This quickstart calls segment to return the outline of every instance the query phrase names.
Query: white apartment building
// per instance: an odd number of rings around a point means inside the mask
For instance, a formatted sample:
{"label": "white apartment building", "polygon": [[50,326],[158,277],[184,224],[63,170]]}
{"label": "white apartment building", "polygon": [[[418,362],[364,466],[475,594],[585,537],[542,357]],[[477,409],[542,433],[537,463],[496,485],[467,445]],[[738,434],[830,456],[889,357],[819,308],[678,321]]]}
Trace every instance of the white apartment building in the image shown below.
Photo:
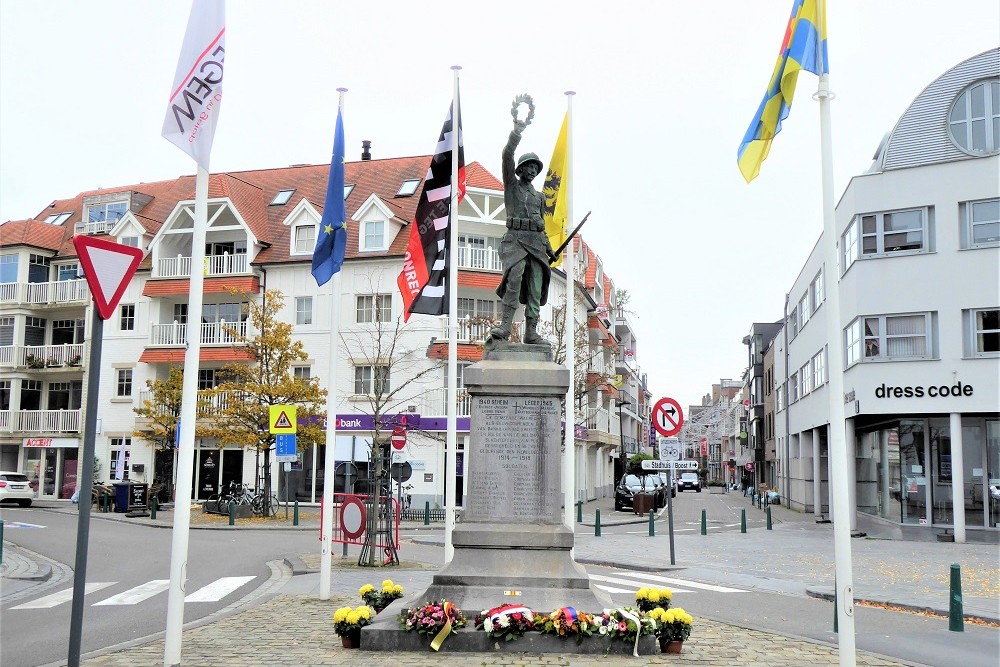
{"label": "white apartment building", "polygon": [[[876,528],[890,534],[953,530],[958,539],[995,539],[1000,518],[1000,160],[1000,49],[989,50],[954,66],[920,92],[884,141],[868,171],[853,177],[836,206],[839,266],[824,266],[825,237],[819,240],[790,290],[785,329],[774,338],[776,462],[773,467],[781,495],[792,507],[822,515],[829,511],[829,372],[843,372],[852,528]],[[836,288],[840,295],[839,341],[827,343],[827,293]],[[828,369],[828,343],[843,346],[845,368]]]}
{"label": "white apartment building", "polygon": [[[86,192],[68,199],[57,199],[34,219],[0,224],[0,469],[22,470],[38,480],[38,498],[68,498],[75,489],[82,442],[87,372],[101,373],[96,451],[99,482],[125,475],[137,481],[162,485],[161,501],[171,500],[177,458],[174,449],[158,451],[136,433],[145,427],[133,410],[149,397],[147,381],[166,379],[171,366],[182,365],[188,327],[199,322],[202,341],[198,388],[206,391],[220,383],[223,365],[248,359],[227,331],[253,334],[242,304],[277,289],[284,297],[281,320],[294,324],[292,338],[302,342],[310,358],[294,366],[295,376],[317,378],[324,388],[330,364],[332,302],[338,302],[336,377],[337,429],[335,491],[343,492],[346,465],[353,461],[363,475],[369,459],[373,427],[371,395],[381,362],[372,357],[377,335],[394,337],[395,368],[432,369],[400,395],[394,416],[406,418],[410,428],[406,451],[414,505],[444,505],[445,470],[447,318],[415,315],[402,324],[402,301],[396,283],[429,156],[373,160],[366,148],[361,160],[345,164],[348,248],[336,298],[331,283],[318,289],[309,270],[330,167],[321,165],[215,174],[210,179],[205,266],[191,267],[194,177]],[[613,492],[613,461],[623,432],[615,405],[617,389],[602,380],[615,375],[619,347],[613,313],[614,289],[609,277],[594,275],[600,259],[578,238],[575,243],[578,283],[574,309],[577,325],[591,329],[582,377],[594,383],[579,400],[575,428],[578,495],[583,501]],[[482,342],[500,308],[495,290],[501,275],[497,249],[505,228],[502,183],[476,162],[467,165],[467,194],[458,210],[459,316],[458,501],[464,492],[464,447],[469,429],[469,400],[461,391],[463,368],[481,358]],[[100,234],[148,253],[111,319],[105,323],[101,369],[88,368],[88,337],[94,312],[71,240],[73,234]],[[206,499],[231,481],[253,484],[259,471],[256,453],[196,437],[193,498]],[[326,446],[300,448],[300,463],[272,469],[279,497],[311,504],[322,497]],[[204,306],[199,319],[187,312],[191,270],[205,271]],[[553,309],[566,303],[565,276],[555,271],[542,321],[550,333]],[[629,364],[638,374],[637,347],[632,344]],[[639,404],[633,401],[628,411],[638,421]]]}

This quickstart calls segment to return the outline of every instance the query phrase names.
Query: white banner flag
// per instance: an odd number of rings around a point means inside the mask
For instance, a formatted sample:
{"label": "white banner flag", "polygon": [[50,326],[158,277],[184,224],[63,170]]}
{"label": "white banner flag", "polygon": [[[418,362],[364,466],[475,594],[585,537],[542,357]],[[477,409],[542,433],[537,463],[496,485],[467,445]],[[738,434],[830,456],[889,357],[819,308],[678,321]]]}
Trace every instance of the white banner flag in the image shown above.
{"label": "white banner flag", "polygon": [[194,158],[203,169],[209,170],[210,153],[221,103],[225,48],[225,0],[194,0],[163,125],[162,136]]}

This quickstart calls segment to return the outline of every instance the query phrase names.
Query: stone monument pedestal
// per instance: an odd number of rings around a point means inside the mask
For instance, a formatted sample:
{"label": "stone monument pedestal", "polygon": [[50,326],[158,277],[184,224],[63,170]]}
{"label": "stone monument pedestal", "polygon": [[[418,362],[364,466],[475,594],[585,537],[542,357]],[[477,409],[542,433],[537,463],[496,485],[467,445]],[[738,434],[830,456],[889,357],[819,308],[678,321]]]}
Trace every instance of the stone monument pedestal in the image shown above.
{"label": "stone monument pedestal", "polygon": [[[406,601],[413,604],[446,598],[462,609],[471,625],[478,611],[513,602],[544,614],[566,605],[591,614],[613,606],[610,595],[592,587],[585,569],[571,558],[575,535],[562,521],[562,399],[568,390],[569,370],[554,363],[548,345],[498,344],[488,349],[482,361],[467,368],[464,373],[465,387],[472,397],[470,441],[466,449],[466,476],[465,513],[453,532],[454,557],[434,576],[430,587]],[[362,647],[382,651],[399,645],[387,630],[398,627],[395,617],[363,628]]]}

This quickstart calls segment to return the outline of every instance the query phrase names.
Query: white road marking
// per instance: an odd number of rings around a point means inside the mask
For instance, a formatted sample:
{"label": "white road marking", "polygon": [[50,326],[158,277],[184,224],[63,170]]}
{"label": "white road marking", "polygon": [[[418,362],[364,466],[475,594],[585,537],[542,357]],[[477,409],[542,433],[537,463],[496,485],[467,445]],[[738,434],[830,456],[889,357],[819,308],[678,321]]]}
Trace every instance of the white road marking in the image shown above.
{"label": "white road marking", "polygon": [[622,589],[604,585],[598,584],[594,584],[595,587],[610,593],[618,594],[633,593],[635,592],[635,589]]}
{"label": "white road marking", "polygon": [[[635,592],[638,588],[645,587],[645,584],[630,579],[593,574],[589,574],[591,579],[616,584],[621,584],[633,586],[635,588],[612,591],[614,592]],[[688,593],[692,591],[675,588],[670,590],[675,593],[680,592]]]}
{"label": "white road marking", "polygon": [[162,592],[169,588],[169,580],[153,580],[96,603],[92,606],[119,605],[134,605]]}
{"label": "white road marking", "polygon": [[737,593],[748,592],[746,590],[721,586],[662,576],[647,573],[631,572],[615,572],[619,575],[661,584],[671,584],[693,588],[702,589],[716,592],[733,593]]}
{"label": "white road marking", "polygon": [[243,576],[239,577],[225,577],[221,578],[185,597],[185,602],[214,602],[220,600],[237,589],[255,578],[254,576]]}
{"label": "white road marking", "polygon": [[[69,588],[47,596],[11,608],[12,610],[17,609],[34,609],[51,608],[64,603],[71,601],[73,596],[73,588]],[[118,582],[90,582],[85,585],[85,595],[113,585]]]}

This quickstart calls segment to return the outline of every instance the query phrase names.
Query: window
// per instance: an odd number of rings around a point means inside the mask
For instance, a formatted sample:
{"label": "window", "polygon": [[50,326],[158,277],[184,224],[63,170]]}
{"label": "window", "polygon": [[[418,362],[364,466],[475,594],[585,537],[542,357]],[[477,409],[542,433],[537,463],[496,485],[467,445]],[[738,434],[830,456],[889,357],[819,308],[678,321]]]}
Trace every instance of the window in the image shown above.
{"label": "window", "polygon": [[270,203],[271,206],[278,206],[287,204],[295,190],[291,189],[289,190],[282,190],[278,192]]}
{"label": "window", "polygon": [[89,223],[102,222],[115,222],[121,218],[127,212],[128,208],[127,202],[122,201],[103,204],[90,204],[87,208],[88,212],[87,219]]}
{"label": "window", "polygon": [[58,266],[56,270],[57,272],[57,281],[66,281],[75,280],[80,277],[79,267],[77,263],[73,263],[71,264],[63,264]]}
{"label": "window", "polygon": [[49,281],[49,273],[50,259],[41,255],[29,254],[28,283],[43,283]]}
{"label": "window", "polygon": [[368,366],[359,366],[355,367],[355,389],[354,393],[360,395],[383,395],[389,392],[389,366]]}
{"label": "window", "polygon": [[212,389],[217,386],[215,369],[199,369],[198,374],[197,387],[199,391],[204,390]]}
{"label": "window", "polygon": [[120,330],[125,331],[131,331],[135,330],[135,304],[122,304],[120,307]]}
{"label": "window", "polygon": [[475,317],[475,299],[469,298],[460,298],[457,299],[458,303],[457,318],[460,319],[467,319]]}
{"label": "window", "polygon": [[993,199],[976,202],[965,202],[960,205],[960,214],[963,226],[962,233],[962,248],[968,248],[983,247],[1000,245],[1000,199]]}
{"label": "window", "polygon": [[858,257],[858,222],[855,218],[850,224],[841,239],[841,274],[843,275]]}
{"label": "window", "polygon": [[293,376],[297,379],[303,381],[309,381],[311,378],[311,366],[295,366],[292,368],[293,372]]}
{"label": "window", "polygon": [[931,319],[928,313],[886,316],[867,316],[856,320],[846,329],[847,341],[846,357],[848,365],[861,361],[871,361],[930,358],[931,352],[930,337]]}
{"label": "window", "polygon": [[1000,80],[980,81],[971,86],[960,95],[952,107],[949,118],[949,129],[953,140],[961,150],[971,154],[981,155],[994,153],[1000,151]]}
{"label": "window", "polygon": [[14,254],[9,254],[5,255],[0,255],[0,283],[12,283],[17,282],[18,264],[18,255]]}
{"label": "window", "polygon": [[779,412],[785,408],[784,404],[785,396],[784,387],[780,385],[776,386],[775,394],[776,412]]}
{"label": "window", "polygon": [[123,236],[119,238],[119,244],[127,246],[137,248],[139,247],[139,236]]}
{"label": "window", "polygon": [[173,321],[182,324],[187,324],[188,309],[186,303],[180,303],[178,304],[174,304],[173,311]]}
{"label": "window", "polygon": [[791,374],[788,381],[789,395],[789,404],[795,403],[799,397],[799,391],[800,387],[798,377],[798,372]]}
{"label": "window", "polygon": [[963,312],[967,342],[965,352],[966,356],[981,357],[995,357],[1000,356],[1000,309],[995,308],[967,310]]}
{"label": "window", "polygon": [[13,316],[7,316],[3,317],[0,317],[0,346],[8,346],[13,345],[14,327],[15,320]]}
{"label": "window", "polygon": [[32,317],[25,317],[24,342],[25,345],[32,345],[39,346],[45,344],[45,332],[47,324],[47,320],[42,318]]}
{"label": "window", "polygon": [[809,320],[811,312],[810,314],[809,292],[803,295],[798,304],[797,311],[799,318],[799,324],[798,329],[802,330]]}
{"label": "window", "polygon": [[[111,438],[111,447],[109,473],[112,480],[119,479],[128,480],[129,476],[131,445],[131,438],[126,437],[124,438]],[[121,465],[121,475],[118,474],[119,465]]]}
{"label": "window", "polygon": [[812,383],[814,389],[821,387],[827,381],[825,370],[825,350],[820,350],[811,360],[813,375]]}
{"label": "window", "polygon": [[312,324],[312,307],[313,309],[312,297],[297,297],[295,300],[295,323],[298,325],[307,325]]}
{"label": "window", "polygon": [[486,268],[486,263],[487,239],[483,236],[479,236],[459,235],[458,239],[459,245],[459,266],[473,268]]}
{"label": "window", "polygon": [[132,369],[117,369],[116,374],[116,397],[132,397]]}
{"label": "window", "polygon": [[369,221],[364,223],[363,250],[381,250],[385,248],[384,235],[385,221]]}
{"label": "window", "polygon": [[84,342],[84,320],[80,319],[74,320],[70,319],[68,320],[54,320],[52,324],[52,345],[75,344]]}
{"label": "window", "polygon": [[421,179],[408,179],[403,181],[400,188],[395,196],[403,197],[406,196],[412,196],[416,191]]}
{"label": "window", "polygon": [[380,294],[376,295],[357,295],[357,323],[389,322],[391,319],[392,308],[391,304],[392,300],[391,294]]}
{"label": "window", "polygon": [[315,225],[300,225],[294,228],[294,252],[298,254],[303,254],[313,253],[315,249],[316,229]]}
{"label": "window", "polygon": [[810,285],[810,300],[811,310],[814,314],[825,299],[825,289],[823,279],[823,271],[821,269]]}
{"label": "window", "polygon": [[861,216],[861,256],[916,250],[926,250],[923,209],[912,210]]}
{"label": "window", "polygon": [[61,225],[72,215],[72,211],[68,213],[61,213],[49,215],[43,222],[54,225]]}
{"label": "window", "polygon": [[11,404],[10,400],[11,396],[12,380],[0,380],[0,411],[11,410]]}
{"label": "window", "polygon": [[344,189],[344,198],[345,202],[346,200],[353,190],[355,186],[354,184],[345,184]]}
{"label": "window", "polygon": [[487,318],[493,318],[495,315],[495,301],[491,300],[476,299],[476,311],[478,317]]}
{"label": "window", "polygon": [[805,396],[811,392],[813,388],[812,381],[812,376],[810,364],[812,362],[806,362],[801,368],[798,374],[799,386],[799,394],[800,398]]}
{"label": "window", "polygon": [[797,306],[791,310],[788,316],[788,320],[786,325],[789,331],[790,339],[794,339],[798,332],[799,328],[799,318],[797,312]]}

